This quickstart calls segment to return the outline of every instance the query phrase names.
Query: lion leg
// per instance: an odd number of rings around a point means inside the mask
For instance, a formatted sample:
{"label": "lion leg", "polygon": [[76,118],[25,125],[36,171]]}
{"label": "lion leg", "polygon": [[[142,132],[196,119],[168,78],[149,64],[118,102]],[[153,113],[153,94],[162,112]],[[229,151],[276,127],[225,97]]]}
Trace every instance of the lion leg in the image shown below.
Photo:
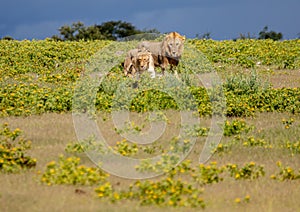
{"label": "lion leg", "polygon": [[179,79],[179,75],[178,74],[177,69],[175,69],[174,72],[175,77],[178,79]]}
{"label": "lion leg", "polygon": [[169,66],[170,66],[170,70],[171,70],[173,71],[176,78],[179,79],[178,70],[177,72],[177,67],[179,63],[179,60],[171,58],[168,58]]}
{"label": "lion leg", "polygon": [[167,57],[163,57],[162,60],[161,69],[162,67],[162,74],[163,76],[165,71],[169,66],[168,58]]}
{"label": "lion leg", "polygon": [[177,69],[177,64],[176,66],[171,64],[170,65],[170,70],[172,70],[173,71],[176,78],[179,79],[179,77]]}
{"label": "lion leg", "polygon": [[154,69],[148,69],[149,74],[150,72],[150,77],[153,78],[155,78],[156,74]]}
{"label": "lion leg", "polygon": [[124,63],[124,67],[123,71],[125,76],[129,76],[128,75],[130,72],[130,70],[133,64],[132,63],[130,59],[128,58],[126,58]]}
{"label": "lion leg", "polygon": [[148,69],[149,74],[150,72],[150,77],[153,78],[155,78],[156,74],[155,72],[155,68],[153,67],[155,67],[153,58],[151,55],[149,62]]}

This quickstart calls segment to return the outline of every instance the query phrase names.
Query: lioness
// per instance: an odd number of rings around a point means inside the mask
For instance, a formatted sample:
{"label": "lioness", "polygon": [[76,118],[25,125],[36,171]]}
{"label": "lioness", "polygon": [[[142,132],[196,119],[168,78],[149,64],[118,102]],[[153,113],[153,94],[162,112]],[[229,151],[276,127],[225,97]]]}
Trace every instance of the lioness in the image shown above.
{"label": "lioness", "polygon": [[154,61],[152,55],[150,51],[144,48],[140,48],[142,49],[133,49],[129,51],[128,52],[125,59],[124,66],[124,73],[126,76],[133,77],[137,74],[138,75],[137,77],[145,71],[149,71],[151,78],[155,78]]}
{"label": "lioness", "polygon": [[[149,50],[152,54],[154,61],[155,68],[156,67],[161,67],[163,74],[164,70],[170,66],[170,70],[171,69],[179,64],[179,59],[180,59],[184,49],[184,45],[185,37],[176,32],[172,32],[168,34],[165,37],[162,42],[156,42],[144,41],[138,44],[138,48],[142,48],[143,47]],[[176,69],[175,71],[175,75],[178,77]]]}

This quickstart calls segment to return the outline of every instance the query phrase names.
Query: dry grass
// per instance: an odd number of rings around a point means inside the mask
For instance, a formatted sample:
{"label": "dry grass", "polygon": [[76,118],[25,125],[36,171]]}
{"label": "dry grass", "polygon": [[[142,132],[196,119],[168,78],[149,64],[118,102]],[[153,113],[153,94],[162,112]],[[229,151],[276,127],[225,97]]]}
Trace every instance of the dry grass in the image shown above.
{"label": "dry grass", "polygon": [[283,87],[292,88],[299,87],[300,83],[300,70],[274,70],[276,71],[271,71],[271,72],[269,76],[270,83],[274,86],[272,87],[279,88]]}
{"label": "dry grass", "polygon": [[[295,142],[300,140],[300,115],[294,115],[286,113],[262,113],[250,118],[245,118],[246,124],[255,126],[255,129],[242,136],[252,136],[260,138],[271,144],[275,148],[247,147],[240,145],[234,145],[228,152],[214,154],[210,161],[215,161],[221,165],[231,163],[241,165],[247,162],[253,161],[257,164],[263,165],[266,172],[265,176],[253,181],[245,180],[236,180],[227,176],[222,182],[205,186],[203,197],[208,211],[300,211],[300,180],[280,182],[270,179],[270,175],[279,172],[275,162],[280,161],[284,164],[290,166],[296,170],[300,169],[300,154],[292,155],[288,150],[278,147],[283,143],[287,141]],[[37,168],[17,174],[0,174],[0,211],[121,211],[165,211],[166,208],[139,206],[137,202],[124,201],[113,204],[96,198],[93,186],[47,186],[40,183],[37,172],[45,169],[47,163],[52,160],[57,160],[60,154],[71,155],[65,152],[65,148],[68,143],[76,141],[76,137],[71,114],[45,114],[38,116],[1,118],[0,123],[8,122],[11,128],[19,128],[24,131],[26,138],[32,141],[32,148],[28,154],[37,159]],[[275,87],[300,87],[300,70],[271,70],[267,67],[261,67],[256,71],[266,82],[270,82]],[[99,127],[106,140],[113,144],[123,139],[121,135],[116,133],[113,121],[109,114],[99,114],[97,121]],[[180,117],[178,112],[167,111],[166,116],[168,120],[167,127],[164,133],[157,142],[167,146],[170,139],[178,134],[180,127]],[[200,137],[188,158],[192,161],[194,165],[198,164],[199,155],[206,137]],[[141,127],[142,132],[146,132],[151,128],[143,115],[134,113],[130,118],[136,125]],[[108,179],[116,189],[125,189],[134,181],[113,176]],[[218,72],[223,79],[230,73],[251,73],[251,70],[233,67],[232,69]],[[285,129],[282,123],[283,118],[288,119],[292,117],[295,121],[289,129]],[[90,166],[95,166],[85,154],[80,154],[83,163]],[[202,127],[209,127],[210,119],[202,117],[201,122]],[[167,208],[171,211],[198,211],[199,209],[182,208],[178,209]],[[243,199],[247,195],[251,196],[249,202],[234,202],[238,198]],[[233,137],[223,137],[220,143],[225,144],[232,141]]]}
{"label": "dry grass", "polygon": [[[114,204],[95,198],[94,187],[84,186],[47,186],[40,183],[36,173],[38,170],[42,171],[50,160],[56,160],[60,154],[65,154],[64,149],[69,142],[76,140],[71,114],[45,114],[40,116],[22,117],[9,117],[0,119],[0,123],[7,122],[13,128],[17,127],[23,130],[27,138],[32,141],[32,149],[29,154],[37,159],[38,163],[35,169],[18,174],[0,174],[0,211],[7,211],[120,211],[141,211],[162,211],[164,208],[138,206],[137,202],[121,202]],[[265,166],[266,176],[253,181],[243,180],[237,181],[232,178],[225,178],[223,182],[205,186],[204,197],[208,211],[295,211],[300,209],[300,194],[299,189],[300,181],[280,182],[270,179],[270,175],[277,172],[276,162],[281,160],[283,164],[289,165],[296,170],[300,169],[300,160],[299,155],[293,156],[286,150],[276,148],[272,149],[265,149],[257,147],[244,147],[240,145],[236,145],[228,152],[224,154],[216,154],[210,159],[221,164],[233,163],[238,164],[252,161]],[[285,141],[299,141],[300,129],[300,115],[269,113],[264,113],[245,119],[247,124],[255,125],[255,129],[247,134],[263,138],[267,141],[277,145]],[[119,140],[120,136],[115,132],[111,118],[108,114],[102,114],[97,120],[107,139]],[[168,129],[161,139],[162,141],[169,139],[171,135],[178,133],[178,114],[169,111],[167,116],[169,120]],[[133,181],[111,176],[110,180],[117,189],[125,188]],[[205,139],[199,139],[197,144],[188,158],[197,163],[200,152],[200,144]],[[281,121],[283,117],[287,119],[292,117],[296,120],[289,129],[285,129]],[[236,203],[234,199],[239,198],[243,199],[247,195],[251,196],[250,203]],[[140,114],[133,114],[132,118],[137,124],[144,121]],[[83,163],[93,166],[89,159],[83,155]],[[201,119],[204,126],[210,123],[208,119]],[[222,144],[232,139],[223,137]],[[183,208],[179,211],[191,211]]]}

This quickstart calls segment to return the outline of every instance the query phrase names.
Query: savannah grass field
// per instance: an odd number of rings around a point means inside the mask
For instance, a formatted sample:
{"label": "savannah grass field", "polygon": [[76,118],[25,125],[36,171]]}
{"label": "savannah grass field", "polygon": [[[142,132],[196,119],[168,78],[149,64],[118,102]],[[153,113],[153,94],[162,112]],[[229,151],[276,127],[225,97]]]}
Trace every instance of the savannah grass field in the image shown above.
{"label": "savannah grass field", "polygon": [[[1,41],[0,43],[0,125],[0,211],[165,211],[300,211],[300,54],[300,40],[295,40],[275,42],[270,40],[242,40],[234,41],[188,40],[187,43],[203,53],[222,81],[226,105],[224,112],[226,119],[223,125],[223,135],[219,145],[211,147],[212,156],[205,164],[199,164],[199,156],[208,134],[212,119],[212,107],[208,91],[190,75],[185,67],[179,67],[180,76],[196,100],[200,123],[189,130],[196,139],[195,145],[184,161],[161,176],[142,180],[126,179],[108,174],[95,165],[84,152],[85,148],[97,148],[101,149],[92,138],[81,145],[77,142],[72,113],[75,107],[72,103],[76,83],[80,77],[86,75],[86,65],[94,54],[113,42],[104,41],[78,42],[30,41]],[[147,90],[136,96],[130,105],[130,122],[122,129],[116,129],[111,114],[114,95],[114,91],[120,83],[129,80],[123,76],[121,68],[118,66],[113,68],[97,90],[96,100],[92,101],[97,111],[93,116],[112,150],[126,157],[143,158],[164,154],[175,140],[181,128],[180,113],[175,101],[165,93],[152,90]],[[148,131],[150,127],[148,112],[158,108],[162,119],[167,123],[165,132],[155,143],[148,145],[135,145],[122,137],[122,133],[129,131],[141,134]],[[141,167],[145,171],[155,171],[159,164],[145,165]],[[153,80],[154,85],[163,82],[163,78]],[[90,103],[89,97],[82,97],[84,102]],[[183,57],[191,57],[187,49]],[[141,80],[152,80],[147,77]]]}

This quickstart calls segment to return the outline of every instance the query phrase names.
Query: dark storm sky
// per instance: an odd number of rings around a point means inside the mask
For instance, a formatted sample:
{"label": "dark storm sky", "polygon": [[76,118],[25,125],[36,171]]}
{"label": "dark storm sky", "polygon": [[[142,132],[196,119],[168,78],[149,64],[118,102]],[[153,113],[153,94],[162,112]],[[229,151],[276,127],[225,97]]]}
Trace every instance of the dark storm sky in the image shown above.
{"label": "dark storm sky", "polygon": [[7,36],[11,36],[16,39],[43,39],[59,33],[58,28],[66,24],[70,25],[74,22],[81,21],[87,26],[113,20],[120,20],[130,22],[139,29],[148,29],[155,28],[162,32],[178,31],[180,33],[192,38],[197,34],[211,33],[211,37],[218,40],[227,39],[232,39],[238,37],[240,33],[258,36],[258,32],[262,30],[264,26],[268,25],[270,30],[283,33],[285,39],[293,39],[299,37],[300,29],[300,0],[253,0],[249,1],[241,0],[174,0],[170,1],[164,0],[139,1],[135,0],[129,0],[125,1],[117,0],[86,0],[82,1],[76,0],[71,1],[51,0],[11,0],[0,2],[0,37]]}

